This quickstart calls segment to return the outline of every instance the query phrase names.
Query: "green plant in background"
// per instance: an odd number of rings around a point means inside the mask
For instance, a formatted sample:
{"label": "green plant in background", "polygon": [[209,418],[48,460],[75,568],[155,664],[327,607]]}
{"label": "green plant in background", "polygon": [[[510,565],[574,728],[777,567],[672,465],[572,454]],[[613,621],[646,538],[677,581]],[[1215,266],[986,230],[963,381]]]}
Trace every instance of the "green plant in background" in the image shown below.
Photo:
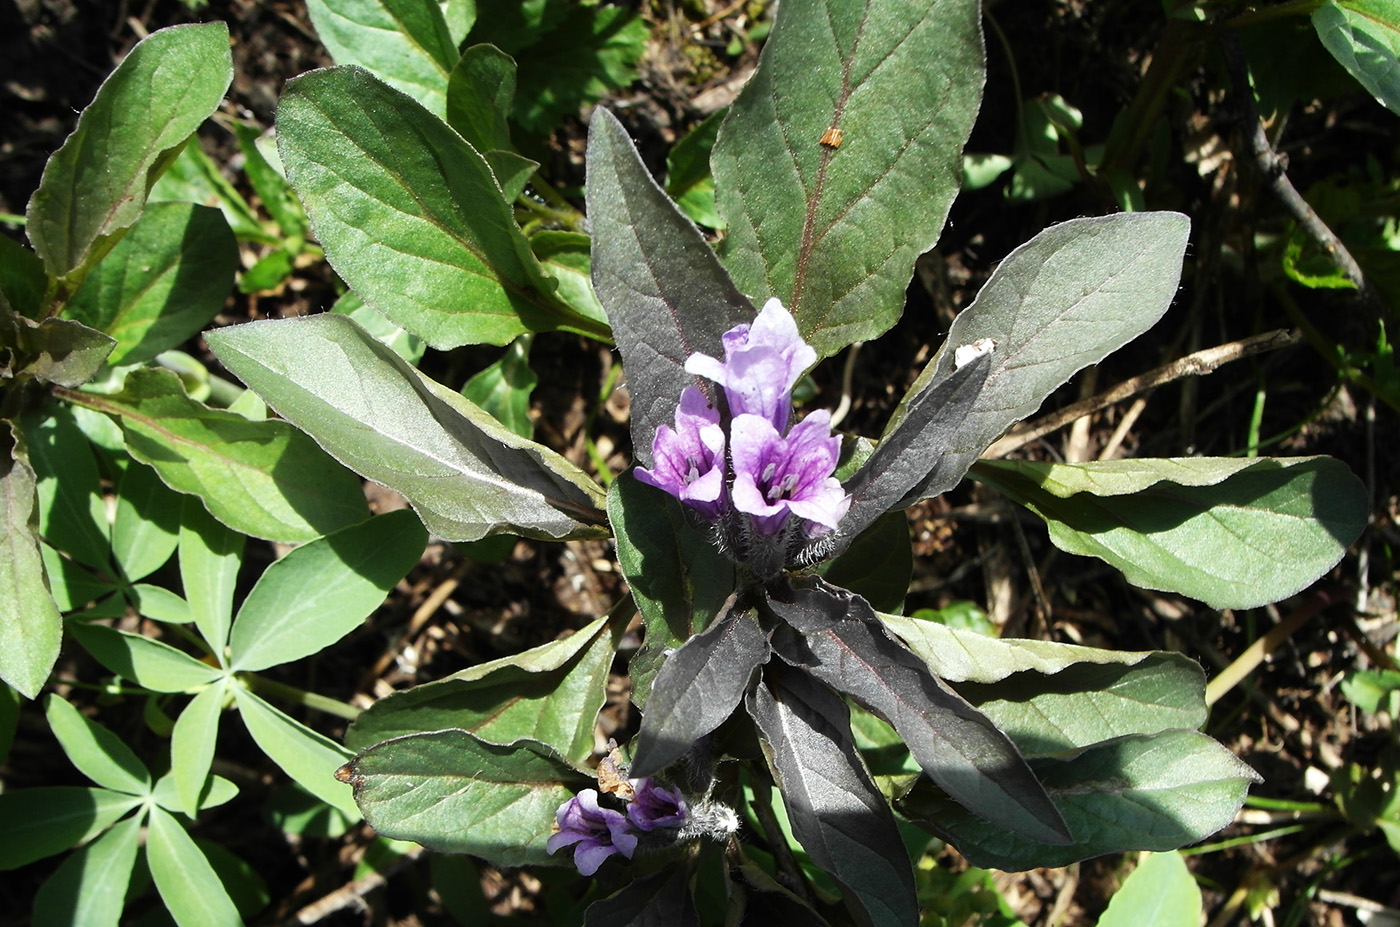
{"label": "green plant in background", "polygon": [[[879,439],[831,433],[823,410],[791,422],[792,385],[810,364],[887,330],[899,319],[915,259],[938,240],[955,194],[985,72],[977,1],[785,4],[753,80],[732,106],[673,150],[663,191],[612,114],[596,109],[589,130],[586,220],[549,185],[528,153],[559,120],[632,79],[647,31],[636,16],[604,4],[311,0],[311,18],[337,65],[290,81],[279,106],[276,153],[254,128],[233,126],[264,221],[188,139],[229,86],[227,31],[217,24],[161,30],[132,50],[51,161],[27,214],[31,249],[0,238],[6,544],[0,556],[0,678],[29,699],[46,685],[65,628],[170,735],[169,773],[156,781],[124,744],[50,695],[50,728],[96,790],[0,795],[0,822],[37,836],[4,860],[13,866],[78,845],[40,895],[38,917],[65,922],[52,900],[73,893],[88,924],[117,922],[141,843],[160,895],[178,924],[238,921],[230,890],[179,822],[233,795],[210,771],[221,712],[234,707],[257,745],[342,826],[363,811],[389,858],[412,842],[504,866],[575,867],[600,881],[573,909],[586,924],[637,918],[795,917],[813,923],[1001,922],[980,875],[950,886],[913,866],[937,834],[979,867],[1033,868],[1131,849],[1174,850],[1228,824],[1255,774],[1205,733],[1204,674],[1187,657],[997,639],[902,611],[911,559],[903,509],[973,476],[1042,517],[1059,548],[1105,560],[1135,583],[1242,609],[1299,592],[1333,567],[1366,523],[1366,496],[1343,465],[1329,458],[1172,459],[1060,464],[976,459],[1066,380],[1152,327],[1173,299],[1189,234],[1187,218],[1167,211],[1097,216],[1051,226],[1006,257],[915,381]],[[268,680],[265,670],[313,655],[353,631],[418,560],[429,534],[465,545],[513,535],[545,541],[612,537],[631,595],[569,637],[386,697],[365,712]],[[636,468],[603,485],[533,438],[529,349],[545,331],[615,342],[628,376]],[[247,293],[275,290],[318,246],[349,290],[330,313],[208,332],[214,353],[250,390],[197,375],[190,390],[169,352],[208,324],[235,283],[238,240],[264,249],[237,284]],[[1026,197],[1048,195],[1047,177],[1123,168],[1113,143],[1087,157],[1069,104],[1049,100],[1024,119],[1019,171]],[[641,732],[596,764],[595,722],[634,611],[646,633],[628,665]],[[1148,856],[1105,917],[1116,924],[1155,891],[1171,912],[1200,912],[1179,856]],[[503,357],[456,390],[417,370],[426,349],[502,345]],[[265,570],[234,612],[244,536],[300,545]],[[280,711],[265,696],[355,719],[343,748]],[[413,509],[370,517],[357,475],[399,491]],[[1391,821],[1360,781],[1338,787],[1344,806]],[[148,582],[177,551],[180,592]],[[156,623],[150,636],[108,626],[123,613]],[[471,866],[437,861],[443,885]],[[726,233],[713,250],[691,220]]]}

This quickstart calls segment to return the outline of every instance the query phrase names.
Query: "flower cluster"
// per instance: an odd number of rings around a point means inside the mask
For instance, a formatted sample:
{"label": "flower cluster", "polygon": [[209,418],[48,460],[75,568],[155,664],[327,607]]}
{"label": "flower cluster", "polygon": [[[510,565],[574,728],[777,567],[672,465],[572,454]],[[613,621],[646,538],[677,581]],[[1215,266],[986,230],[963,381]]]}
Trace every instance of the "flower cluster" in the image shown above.
{"label": "flower cluster", "polygon": [[600,806],[598,790],[585,789],[559,807],[556,813],[556,832],[547,839],[547,852],[552,855],[564,847],[574,846],[573,861],[581,875],[592,876],[610,855],[619,854],[630,860],[637,848],[640,834],[666,830],[679,830],[689,817],[687,805],[679,790],[659,785],[649,778],[628,780],[629,790],[616,793],[628,800],[626,813]]}
{"label": "flower cluster", "polygon": [[687,359],[685,370],[721,386],[728,420],[693,385],[683,392],[675,416],[675,427],[659,426],[653,442],[653,467],[636,470],[637,479],[669,493],[714,523],[736,513],[746,521],[746,536],[780,540],[795,525],[806,539],[832,532],[851,504],[834,473],[840,450],[840,439],[832,434],[829,413],[819,410],[791,427],[792,390],[803,371],[817,359],[816,351],[803,340],[792,317],[777,299],[770,299],[751,325],[738,325],[723,335],[724,361],[697,352]]}

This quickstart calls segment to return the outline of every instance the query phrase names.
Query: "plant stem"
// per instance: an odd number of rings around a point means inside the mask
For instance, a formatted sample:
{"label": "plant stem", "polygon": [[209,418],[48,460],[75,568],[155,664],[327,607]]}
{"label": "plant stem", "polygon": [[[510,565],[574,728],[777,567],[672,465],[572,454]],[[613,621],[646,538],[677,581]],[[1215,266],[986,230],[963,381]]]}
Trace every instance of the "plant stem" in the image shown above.
{"label": "plant stem", "polygon": [[363,709],[334,699],[265,678],[252,673],[238,673],[238,678],[252,690],[348,720],[355,720]]}
{"label": "plant stem", "polygon": [[1205,699],[1207,705],[1213,705],[1228,692],[1257,669],[1271,651],[1277,647],[1314,615],[1341,598],[1333,589],[1320,589],[1309,597],[1277,625],[1249,645],[1244,652],[1209,683],[1206,688]]}

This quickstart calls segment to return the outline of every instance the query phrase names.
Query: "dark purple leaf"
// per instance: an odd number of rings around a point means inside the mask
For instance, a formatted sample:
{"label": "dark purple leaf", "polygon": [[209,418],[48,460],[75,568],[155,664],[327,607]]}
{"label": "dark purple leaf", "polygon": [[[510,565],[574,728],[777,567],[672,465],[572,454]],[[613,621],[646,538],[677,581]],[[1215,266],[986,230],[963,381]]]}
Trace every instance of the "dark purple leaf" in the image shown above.
{"label": "dark purple leaf", "polygon": [[700,739],[723,723],[743,697],[755,670],[767,661],[770,651],[768,640],[752,612],[731,612],[701,634],[695,636],[669,656],[654,680],[637,739],[637,748],[631,769],[633,776],[650,776],[682,757]]}
{"label": "dark purple leaf", "polygon": [[701,921],[695,908],[689,883],[691,873],[685,865],[674,865],[633,880],[627,886],[610,896],[590,905],[585,912],[584,927],[699,927]]}
{"label": "dark purple leaf", "polygon": [[1048,794],[1010,739],[987,717],[932,674],[921,659],[888,634],[865,599],[818,580],[792,590],[786,601],[768,600],[773,613],[801,634],[777,632],[773,646],[782,658],[802,668],[889,722],[906,742],[913,757],[936,784],[973,813],[986,820],[1046,844],[1063,845],[1070,841],[1070,833]]}
{"label": "dark purple leaf", "polygon": [[765,673],[764,682],[752,690],[746,707],[758,725],[773,774],[780,788],[793,832],[812,859],[839,882],[852,916],[862,925],[898,927],[918,923],[918,909],[911,865],[890,808],[871,779],[855,747],[849,727],[849,713],[842,699],[804,673],[773,663]]}
{"label": "dark purple leaf", "polygon": [[677,209],[647,171],[623,127],[612,114],[599,107],[592,116],[587,155],[588,212],[592,237],[592,279],[599,299],[606,312],[625,367],[631,398],[632,432],[635,459],[650,467],[653,437],[659,424],[671,424],[683,388],[695,384],[713,399],[712,384],[683,370],[686,359],[694,352],[721,355],[721,334],[736,324],[751,322],[756,313],[750,302],[737,290],[697,227]]}

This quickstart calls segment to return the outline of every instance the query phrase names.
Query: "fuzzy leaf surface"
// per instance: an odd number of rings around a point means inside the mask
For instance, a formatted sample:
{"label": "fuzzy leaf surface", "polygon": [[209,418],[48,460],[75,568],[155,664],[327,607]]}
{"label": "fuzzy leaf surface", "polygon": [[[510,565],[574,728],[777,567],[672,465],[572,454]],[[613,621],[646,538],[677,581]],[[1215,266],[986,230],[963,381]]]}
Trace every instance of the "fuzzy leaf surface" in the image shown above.
{"label": "fuzzy leaf surface", "polygon": [[609,896],[591,904],[585,912],[584,927],[701,927],[690,887],[691,872],[688,866],[677,865],[661,869],[646,876],[632,879],[625,887]]}
{"label": "fuzzy leaf surface", "polygon": [[1344,0],[1337,2],[1328,1],[1312,12],[1312,21],[1320,41],[1340,64],[1379,102],[1393,112],[1400,113],[1400,3],[1395,0]]}
{"label": "fuzzy leaf surface", "polygon": [[597,296],[608,316],[626,371],[631,397],[631,424],[635,459],[649,466],[656,427],[671,424],[683,389],[694,384],[713,397],[710,382],[684,371],[685,360],[694,352],[722,356],[721,335],[736,324],[752,322],[756,311],[731,280],[695,225],[678,210],[650,175],[622,125],[609,111],[599,108],[590,122],[587,162],[588,211],[592,234],[592,277]]}
{"label": "fuzzy leaf surface", "polygon": [[308,0],[307,7],[317,34],[337,65],[360,65],[396,89],[406,94],[440,117],[446,113],[449,75],[458,61],[457,43],[453,41],[441,5],[419,0]]}
{"label": "fuzzy leaf surface", "polygon": [[26,458],[19,455],[8,423],[0,423],[0,512],[4,519],[0,541],[0,678],[29,699],[37,696],[57,659],[62,637],[61,617],[48,586],[40,547],[35,473]]}
{"label": "fuzzy leaf surface", "polygon": [[1060,846],[1038,843],[974,816],[926,783],[920,783],[896,805],[903,814],[926,826],[955,845],[974,866],[1014,871],[1043,866],[1054,867],[1109,853],[1136,850],[1164,851],[1195,843],[1226,826],[1234,818],[1251,784],[1260,778],[1250,768],[1209,736],[1188,729],[1118,738],[1069,755],[1036,759],[1032,765],[1075,836],[1072,844]]}
{"label": "fuzzy leaf surface", "polygon": [[[784,7],[764,48],[758,69],[734,103],[719,132],[712,159],[719,212],[730,228],[721,252],[740,290],[757,298],[776,296],[793,312],[803,335],[825,357],[854,341],[876,337],[900,318],[915,259],[936,243],[959,185],[961,153],[979,109],[985,70],[979,4],[973,0],[801,0]],[[839,148],[821,143],[830,128],[842,132]]]}
{"label": "fuzzy leaf surface", "polygon": [[631,770],[634,776],[651,776],[679,759],[700,739],[722,724],[742,700],[756,669],[767,661],[770,651],[767,637],[751,611],[733,611],[668,655],[653,681],[639,733]]}
{"label": "fuzzy leaf surface", "polygon": [[559,752],[575,762],[584,763],[593,752],[595,719],[605,700],[608,675],[623,625],[604,616],[568,637],[508,657],[471,667],[456,674],[381,698],[357,718],[346,733],[346,743],[354,750],[419,732],[453,728],[470,732],[481,741],[502,744],[528,739],[556,745]]}
{"label": "fuzzy leaf surface", "polygon": [[871,608],[863,599],[819,581],[792,590],[790,600],[769,599],[769,607],[791,630],[779,628],[774,637],[775,652],[889,722],[903,737],[916,761],[937,784],[978,815],[1003,827],[1048,843],[1065,842],[1069,836],[1059,814],[1014,744],[992,721],[930,672],[926,664],[886,632]]}
{"label": "fuzzy leaf surface", "polygon": [[[921,393],[956,375],[955,349],[989,338],[995,345],[984,385],[950,443],[963,464],[940,458],[940,469],[903,500],[903,505],[949,490],[978,456],[1011,425],[1033,413],[1047,396],[1082,368],[1097,362],[1147,330],[1163,315],[1175,295],[1189,231],[1189,219],[1177,213],[1149,212],[1076,219],[1048,228],[1006,256],[973,302],[955,318],[943,347],[911,387],[902,405],[904,414],[917,407]],[[886,430],[887,438],[900,429],[903,415],[897,415]]]}
{"label": "fuzzy leaf surface", "polygon": [[167,485],[179,492],[198,496],[220,521],[248,535],[287,542],[306,541],[366,519],[368,510],[359,481],[324,454],[309,438],[282,421],[250,421],[237,413],[214,409],[187,397],[177,376],[164,370],[136,369],[127,378],[123,392],[112,396],[84,395],[82,404],[120,417],[128,451],[138,460],[153,467]]}
{"label": "fuzzy leaf surface", "polygon": [[644,709],[652,681],[664,661],[666,652],[681,647],[691,636],[704,630],[723,610],[727,596],[735,586],[735,566],[687,519],[683,505],[666,493],[638,482],[629,471],[617,477],[608,491],[608,515],[614,531],[619,565],[646,625],[646,638],[630,665],[634,701]]}
{"label": "fuzzy leaf surface", "polygon": [[369,824],[383,836],[417,842],[439,852],[470,853],[498,866],[565,865],[568,857],[550,857],[545,850],[557,808],[592,780],[561,758],[549,745],[526,739],[505,746],[486,742],[465,731],[447,730],[398,738],[363,751],[348,765],[356,797]]}
{"label": "fuzzy leaf surface", "polygon": [[496,149],[508,150],[512,147],[507,119],[515,93],[516,67],[514,60],[493,45],[478,44],[467,48],[451,73],[447,89],[446,120],[474,149],[483,153]]}
{"label": "fuzzy leaf surface", "polygon": [[141,214],[149,187],[178,152],[178,148],[218,106],[233,76],[228,27],[222,22],[180,25],[157,31],[139,42],[105,81],[60,149],[51,156],[27,211],[27,233],[51,277],[61,278],[100,259]]}
{"label": "fuzzy leaf surface", "polygon": [[342,67],[310,72],[289,82],[278,109],[279,146],[291,183],[301,197],[329,261],[348,285],[371,307],[439,350],[474,343],[504,344],[526,331],[564,327],[606,339],[606,328],[572,313],[552,295],[555,286],[533,256],[486,160],[438,117],[358,67]]}
{"label": "fuzzy leaf surface", "polygon": [[282,416],[316,438],[331,455],[356,472],[405,495],[431,532],[451,540],[467,541],[502,532],[553,540],[601,536],[603,493],[583,472],[550,449],[514,434],[468,400],[425,377],[344,315],[325,314],[292,320],[257,322],[209,334],[209,341],[219,359]]}
{"label": "fuzzy leaf surface", "polygon": [[148,361],[167,349],[175,348],[201,330],[220,310],[233,286],[239,248],[226,220],[217,209],[185,203],[152,203],[106,258],[88,276],[64,309],[67,316],[115,338],[117,343],[105,362],[113,366]]}
{"label": "fuzzy leaf surface", "polygon": [[979,477],[1045,519],[1054,545],[1072,553],[1097,557],[1120,569],[1129,581],[1145,588],[1168,590],[1195,597],[1216,608],[1250,608],[1282,599],[1306,588],[1335,565],[1368,522],[1369,505],[1366,490],[1345,465],[1330,457],[1299,458],[1211,459],[1107,461],[1068,465],[1014,461],[982,462],[975,468]]}
{"label": "fuzzy leaf surface", "polygon": [[0,378],[8,380],[27,376],[44,383],[75,387],[93,379],[116,344],[112,338],[81,323],[69,319],[47,318],[40,322],[8,313],[0,313]]}
{"label": "fuzzy leaf surface", "polygon": [[857,923],[874,927],[898,927],[918,922],[918,912],[912,868],[889,806],[873,782],[854,746],[849,727],[849,714],[840,697],[804,673],[773,666],[749,696],[746,704],[760,731],[764,752],[782,793],[793,832],[812,860],[832,875],[842,887],[847,905]]}

